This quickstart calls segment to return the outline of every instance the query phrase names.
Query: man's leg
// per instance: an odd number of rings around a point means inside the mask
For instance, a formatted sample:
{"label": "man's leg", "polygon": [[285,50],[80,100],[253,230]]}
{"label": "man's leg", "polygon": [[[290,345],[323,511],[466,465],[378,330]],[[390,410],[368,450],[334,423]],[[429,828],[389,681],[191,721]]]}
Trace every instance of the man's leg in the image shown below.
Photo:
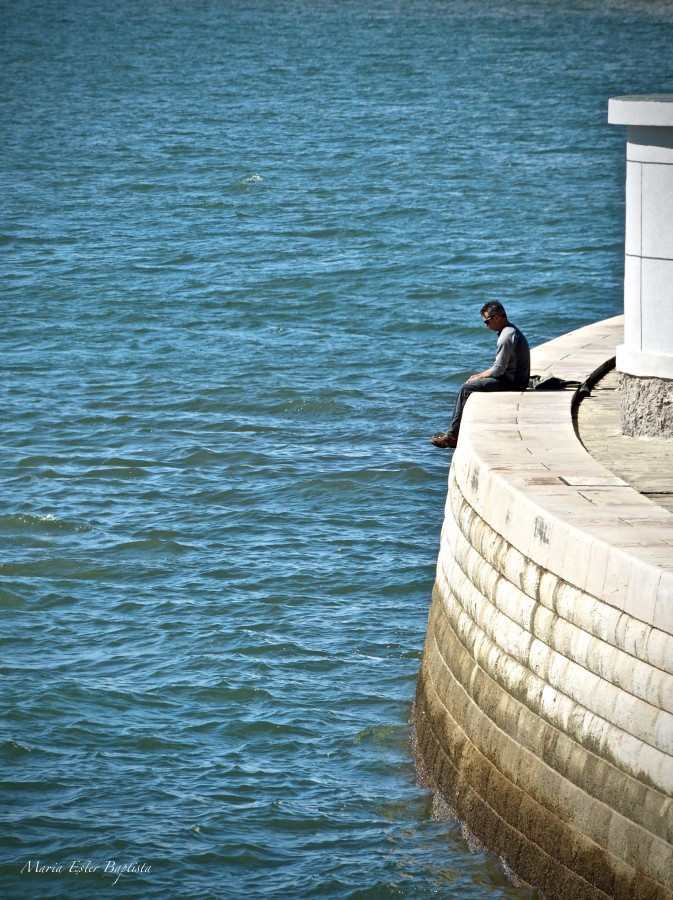
{"label": "man's leg", "polygon": [[489,392],[504,391],[514,389],[512,383],[496,378],[487,377],[465,382],[461,387],[457,396],[453,415],[447,430],[447,434],[454,438],[457,438],[465,404],[472,393],[479,392]]}

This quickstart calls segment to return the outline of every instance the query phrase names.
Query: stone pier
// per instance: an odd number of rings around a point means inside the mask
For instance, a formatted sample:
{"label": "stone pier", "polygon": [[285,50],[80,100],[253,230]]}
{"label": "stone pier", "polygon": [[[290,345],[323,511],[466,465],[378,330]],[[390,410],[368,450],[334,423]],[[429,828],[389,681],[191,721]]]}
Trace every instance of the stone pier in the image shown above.
{"label": "stone pier", "polygon": [[[420,769],[479,840],[504,858],[511,869],[548,899],[673,900],[673,514],[630,485],[587,452],[576,431],[578,395],[568,391],[477,394],[468,401],[449,475],[449,490],[415,708],[415,722]],[[617,346],[623,344],[623,320],[620,316],[573,332],[533,350],[533,372],[581,381],[596,380],[613,367]]]}

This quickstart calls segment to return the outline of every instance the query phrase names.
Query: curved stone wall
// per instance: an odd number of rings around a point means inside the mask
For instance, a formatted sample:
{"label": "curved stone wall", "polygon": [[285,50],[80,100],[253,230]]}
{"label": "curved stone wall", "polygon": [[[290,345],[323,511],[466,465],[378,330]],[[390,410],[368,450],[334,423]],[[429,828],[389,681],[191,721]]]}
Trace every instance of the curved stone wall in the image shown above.
{"label": "curved stone wall", "polygon": [[[476,395],[468,403],[449,477],[449,491],[415,709],[418,752],[423,771],[480,840],[503,857],[515,873],[551,898],[627,898],[637,900],[673,897],[673,516],[630,488],[587,454],[573,430],[571,392]],[[533,351],[533,369],[583,381],[607,363],[620,339],[620,317],[568,335]]]}

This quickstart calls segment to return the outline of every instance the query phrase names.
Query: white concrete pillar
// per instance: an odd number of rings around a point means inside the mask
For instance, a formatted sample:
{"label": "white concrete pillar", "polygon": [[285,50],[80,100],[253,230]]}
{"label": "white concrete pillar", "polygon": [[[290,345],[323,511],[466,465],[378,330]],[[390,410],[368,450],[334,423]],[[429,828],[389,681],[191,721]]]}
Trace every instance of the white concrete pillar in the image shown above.
{"label": "white concrete pillar", "polygon": [[625,434],[673,437],[673,94],[616,97],[609,100],[608,121],[612,124],[627,125],[627,155],[624,302],[625,320],[624,343],[617,348],[617,368],[622,374],[622,430]]}

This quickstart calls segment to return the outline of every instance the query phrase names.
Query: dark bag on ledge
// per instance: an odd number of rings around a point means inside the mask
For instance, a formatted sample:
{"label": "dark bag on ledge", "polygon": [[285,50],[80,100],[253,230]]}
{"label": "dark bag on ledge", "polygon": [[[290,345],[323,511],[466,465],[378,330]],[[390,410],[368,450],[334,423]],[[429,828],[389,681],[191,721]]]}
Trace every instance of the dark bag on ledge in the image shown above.
{"label": "dark bag on ledge", "polygon": [[561,390],[569,388],[577,390],[579,388],[584,395],[589,394],[590,390],[586,383],[572,380],[565,380],[553,375],[548,374],[540,376],[538,375],[532,376],[529,381],[529,389],[538,391],[547,390]]}

